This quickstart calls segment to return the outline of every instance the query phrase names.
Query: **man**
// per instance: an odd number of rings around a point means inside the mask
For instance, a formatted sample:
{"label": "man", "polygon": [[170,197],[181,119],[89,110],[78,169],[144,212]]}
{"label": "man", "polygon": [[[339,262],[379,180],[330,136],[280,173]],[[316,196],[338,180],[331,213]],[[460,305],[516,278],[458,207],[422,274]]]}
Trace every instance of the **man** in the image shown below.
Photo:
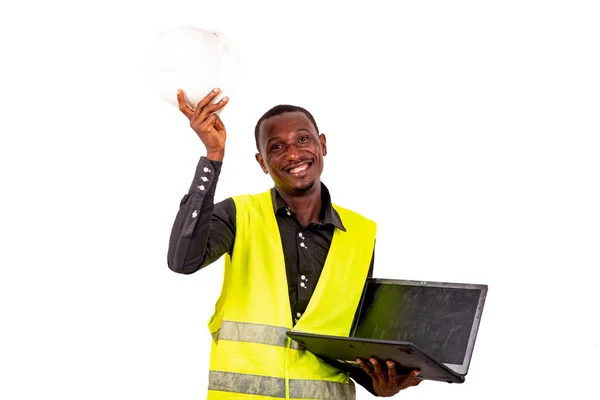
{"label": "man", "polygon": [[[321,360],[288,338],[285,333],[291,329],[334,335],[347,335],[367,277],[371,276],[376,228],[375,223],[351,211],[332,204],[328,190],[320,180],[327,148],[325,135],[321,134],[312,115],[303,108],[285,105],[274,107],[259,119],[255,129],[256,159],[263,171],[271,176],[275,187],[261,194],[236,196],[214,205],[215,188],[225,153],[226,129],[217,112],[227,105],[228,98],[213,102],[221,90],[215,89],[193,108],[186,104],[182,90],[177,93],[180,111],[190,119],[190,125],[206,147],[207,155],[200,159],[189,193],[183,198],[172,230],[167,262],[173,271],[186,274],[195,272],[225,255],[225,272],[222,292],[209,325],[213,337],[209,378],[209,399],[299,398],[338,399],[355,399],[354,386],[348,375]],[[376,396],[392,396],[401,390],[419,384],[418,371],[398,374],[393,363],[370,359],[372,367],[362,360],[357,360],[364,372],[353,373],[351,377]]]}

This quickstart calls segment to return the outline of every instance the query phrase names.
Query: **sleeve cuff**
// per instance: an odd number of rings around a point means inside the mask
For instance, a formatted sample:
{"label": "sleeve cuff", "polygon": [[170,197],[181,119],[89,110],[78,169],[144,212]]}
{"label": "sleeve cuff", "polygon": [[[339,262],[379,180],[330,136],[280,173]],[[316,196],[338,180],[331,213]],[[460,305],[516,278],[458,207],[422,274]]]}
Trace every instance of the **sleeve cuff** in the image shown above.
{"label": "sleeve cuff", "polygon": [[192,183],[189,190],[190,193],[198,193],[204,195],[215,185],[220,173],[222,165],[221,161],[210,160],[203,156],[202,156],[198,163]]}

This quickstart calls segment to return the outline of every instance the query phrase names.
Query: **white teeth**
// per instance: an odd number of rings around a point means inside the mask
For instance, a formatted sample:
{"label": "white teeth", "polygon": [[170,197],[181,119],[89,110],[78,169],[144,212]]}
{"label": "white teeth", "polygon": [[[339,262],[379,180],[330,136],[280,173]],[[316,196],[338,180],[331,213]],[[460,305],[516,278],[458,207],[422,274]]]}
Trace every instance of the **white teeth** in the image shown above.
{"label": "white teeth", "polygon": [[305,164],[298,167],[294,168],[290,170],[288,171],[293,174],[298,173],[308,168],[308,164]]}

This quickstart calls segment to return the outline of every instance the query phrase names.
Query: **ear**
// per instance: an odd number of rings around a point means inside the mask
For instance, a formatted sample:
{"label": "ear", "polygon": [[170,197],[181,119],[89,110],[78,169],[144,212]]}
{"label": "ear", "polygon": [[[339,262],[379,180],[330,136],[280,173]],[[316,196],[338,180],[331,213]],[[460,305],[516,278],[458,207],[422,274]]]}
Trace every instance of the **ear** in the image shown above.
{"label": "ear", "polygon": [[268,174],[268,171],[266,167],[266,164],[261,154],[256,152],[255,157],[261,168],[265,174]]}
{"label": "ear", "polygon": [[325,134],[320,134],[319,136],[319,140],[321,144],[323,155],[324,156],[328,155],[327,154],[326,138]]}

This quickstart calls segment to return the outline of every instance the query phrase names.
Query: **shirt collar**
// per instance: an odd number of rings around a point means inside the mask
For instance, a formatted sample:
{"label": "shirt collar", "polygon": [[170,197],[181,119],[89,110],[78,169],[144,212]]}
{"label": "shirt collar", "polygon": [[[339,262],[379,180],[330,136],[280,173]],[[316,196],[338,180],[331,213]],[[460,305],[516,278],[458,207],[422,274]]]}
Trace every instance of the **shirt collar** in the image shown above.
{"label": "shirt collar", "polygon": [[[321,194],[322,198],[321,219],[323,221],[323,225],[331,225],[345,232],[346,230],[338,213],[333,207],[331,200],[330,193],[326,186],[321,182]],[[271,194],[275,213],[285,212],[287,210],[288,206],[284,199],[279,194],[274,187],[271,190]]]}

